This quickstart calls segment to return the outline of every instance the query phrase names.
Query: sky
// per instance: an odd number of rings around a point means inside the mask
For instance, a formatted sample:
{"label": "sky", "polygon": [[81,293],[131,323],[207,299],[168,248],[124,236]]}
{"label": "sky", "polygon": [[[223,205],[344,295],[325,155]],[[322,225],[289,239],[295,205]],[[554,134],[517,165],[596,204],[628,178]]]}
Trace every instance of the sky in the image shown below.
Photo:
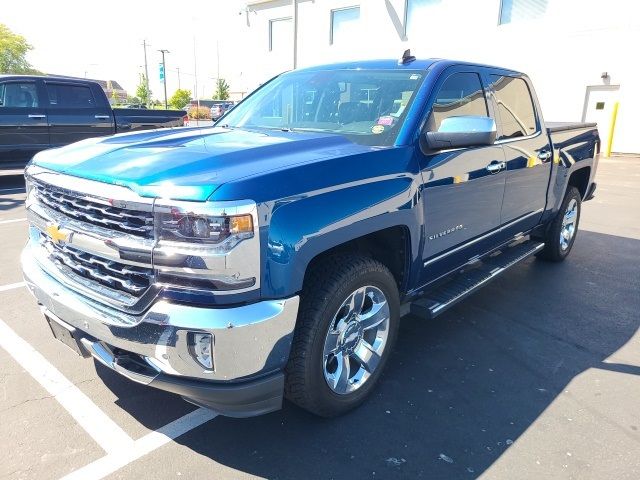
{"label": "sky", "polygon": [[224,38],[247,2],[240,0],[191,0],[184,2],[161,0],[110,0],[106,2],[71,0],[24,0],[2,2],[0,20],[14,32],[23,35],[34,48],[27,57],[34,68],[48,73],[118,81],[130,94],[134,94],[140,75],[144,70],[143,39],[148,42],[147,55],[150,85],[154,98],[164,100],[164,91],[159,79],[160,48],[171,51],[166,56],[168,97],[178,88],[178,68],[180,71],[180,86],[194,92],[194,39],[197,54],[198,88],[200,98],[211,98],[214,91],[217,74],[217,44],[220,51],[220,77],[229,79],[233,90],[233,80],[239,77],[239,60],[234,58],[231,45]]}

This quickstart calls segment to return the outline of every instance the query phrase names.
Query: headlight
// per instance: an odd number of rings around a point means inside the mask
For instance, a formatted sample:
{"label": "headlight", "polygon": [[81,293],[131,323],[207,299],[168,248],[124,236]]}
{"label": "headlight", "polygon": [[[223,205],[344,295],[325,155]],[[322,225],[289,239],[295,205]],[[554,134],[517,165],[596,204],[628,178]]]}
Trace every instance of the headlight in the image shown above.
{"label": "headlight", "polygon": [[157,217],[159,228],[159,240],[163,240],[210,245],[218,245],[219,252],[229,251],[241,241],[254,236],[253,218],[251,214],[237,215],[224,215],[216,216],[199,214],[172,207],[169,213],[159,213]]}
{"label": "headlight", "polygon": [[166,285],[188,289],[227,292],[254,289],[259,287],[260,256],[256,203],[251,201],[225,202],[187,202],[177,201],[166,204],[158,200],[154,206],[157,244],[153,251],[153,261],[157,280]]}

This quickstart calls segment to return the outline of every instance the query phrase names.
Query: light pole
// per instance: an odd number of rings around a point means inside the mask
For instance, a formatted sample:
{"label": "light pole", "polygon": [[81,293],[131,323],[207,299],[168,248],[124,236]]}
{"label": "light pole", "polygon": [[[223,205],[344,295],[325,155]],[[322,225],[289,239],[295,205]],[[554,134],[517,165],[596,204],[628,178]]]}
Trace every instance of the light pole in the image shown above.
{"label": "light pole", "polygon": [[145,78],[145,85],[147,93],[147,96],[145,104],[148,108],[149,106],[150,97],[148,93],[149,91],[149,76],[148,72],[147,55],[147,46],[151,46],[147,43],[145,38],[143,41],[144,56]]}
{"label": "light pole", "polygon": [[168,50],[164,49],[157,50],[162,53],[162,67],[163,78],[162,78],[164,86],[165,110],[166,109],[168,109],[167,95],[166,78],[166,68],[165,57],[165,53],[170,53]]}

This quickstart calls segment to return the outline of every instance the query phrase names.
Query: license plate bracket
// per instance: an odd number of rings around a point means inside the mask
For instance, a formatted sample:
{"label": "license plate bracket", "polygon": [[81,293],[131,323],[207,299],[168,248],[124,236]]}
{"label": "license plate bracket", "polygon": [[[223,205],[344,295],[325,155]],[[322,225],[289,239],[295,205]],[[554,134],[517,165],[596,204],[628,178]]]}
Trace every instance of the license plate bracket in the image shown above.
{"label": "license plate bracket", "polygon": [[81,357],[86,357],[90,356],[79,340],[76,328],[57,318],[56,318],[46,313],[44,315],[46,319],[54,337],[72,350]]}

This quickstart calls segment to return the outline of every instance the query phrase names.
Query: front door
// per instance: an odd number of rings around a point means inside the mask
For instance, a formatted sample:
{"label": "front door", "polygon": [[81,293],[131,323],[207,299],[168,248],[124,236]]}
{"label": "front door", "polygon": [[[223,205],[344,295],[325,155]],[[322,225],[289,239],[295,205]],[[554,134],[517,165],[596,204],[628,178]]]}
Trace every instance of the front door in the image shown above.
{"label": "front door", "polygon": [[36,153],[49,147],[49,135],[46,110],[41,101],[40,88],[37,81],[17,80],[8,80],[0,83],[0,167],[8,168],[21,167]]}
{"label": "front door", "polygon": [[[505,180],[504,171],[500,168],[504,163],[504,154],[501,145],[493,145],[419,153],[423,181],[422,196],[424,212],[423,283],[449,271],[466,262],[472,257],[487,250],[492,241],[492,232],[499,227]],[[436,85],[431,108],[425,127],[425,131],[437,131],[442,120],[448,117],[470,115],[491,116],[479,73],[460,67],[455,67],[446,71]]]}
{"label": "front door", "polygon": [[598,132],[600,137],[603,152],[607,151],[607,147],[609,144],[609,138],[613,116],[614,105],[619,101],[619,85],[601,85],[599,86],[588,86],[587,88],[583,113],[583,122],[597,123]]}

